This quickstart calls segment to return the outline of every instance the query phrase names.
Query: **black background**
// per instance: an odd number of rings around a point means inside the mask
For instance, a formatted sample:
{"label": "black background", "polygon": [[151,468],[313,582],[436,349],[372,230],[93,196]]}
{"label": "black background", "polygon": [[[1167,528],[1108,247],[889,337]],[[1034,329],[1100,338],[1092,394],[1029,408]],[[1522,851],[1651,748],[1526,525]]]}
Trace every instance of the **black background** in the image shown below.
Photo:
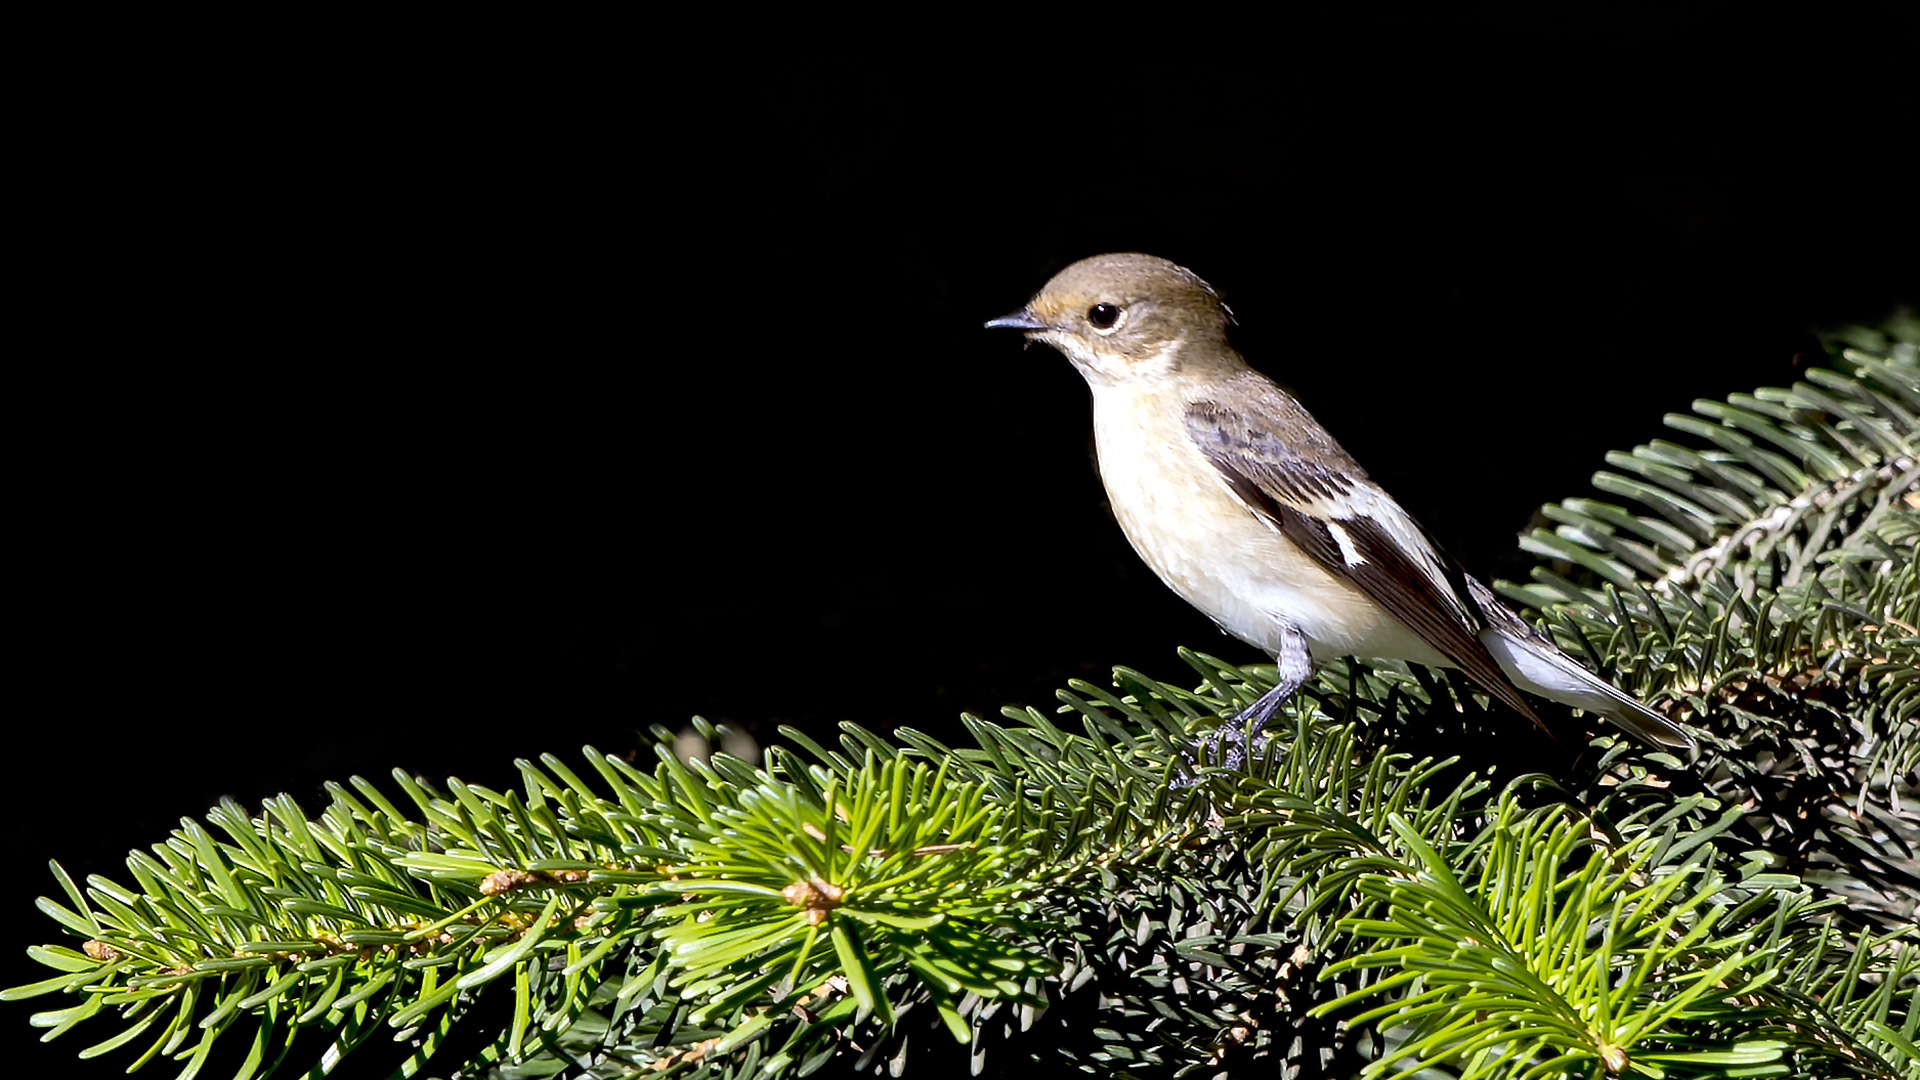
{"label": "black background", "polygon": [[[1135,560],[1107,513],[1091,459],[1085,386],[1059,355],[983,329],[1073,259],[1108,250],[1145,250],[1191,266],[1226,294],[1251,362],[1294,389],[1360,460],[1478,574],[1525,576],[1513,542],[1539,503],[1580,493],[1605,452],[1647,440],[1692,399],[1789,381],[1817,352],[1809,328],[1878,319],[1914,299],[1910,4],[1789,21],[1601,13],[1560,19],[1319,13],[1264,30],[1213,23],[1199,39],[1137,23],[951,26],[892,47],[763,57],[639,25],[251,28],[215,42],[188,26],[93,28],[49,39],[49,89],[25,158],[28,285],[14,414],[21,693],[16,703],[5,983],[41,978],[20,950],[57,935],[30,898],[57,891],[43,860],[126,879],[119,860],[225,794],[249,804],[284,790],[317,811],[322,780],[393,769],[507,786],[513,759],[590,744],[622,754],[696,713],[771,737],[782,722],[828,737],[839,720],[956,735],[958,713],[1051,702],[1052,688],[1121,663],[1183,681],[1176,645],[1258,660],[1172,596]],[[109,1030],[96,1022],[58,1040],[46,1061],[104,1077],[126,1064],[65,1065]],[[25,1034],[28,1004],[0,1008],[8,1040]]]}

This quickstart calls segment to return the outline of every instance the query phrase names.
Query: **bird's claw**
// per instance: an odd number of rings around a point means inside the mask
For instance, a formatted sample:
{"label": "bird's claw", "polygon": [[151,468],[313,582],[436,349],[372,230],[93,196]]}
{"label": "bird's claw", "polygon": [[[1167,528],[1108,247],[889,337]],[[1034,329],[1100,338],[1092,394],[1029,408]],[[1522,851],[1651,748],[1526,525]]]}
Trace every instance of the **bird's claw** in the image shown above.
{"label": "bird's claw", "polygon": [[[1242,725],[1245,716],[1237,716],[1215,728],[1213,733],[1195,740],[1191,747],[1180,747],[1175,777],[1170,786],[1176,790],[1194,786],[1202,782],[1198,769],[1213,761],[1225,772],[1238,772],[1248,758],[1248,734],[1252,734],[1254,750],[1264,745],[1268,737],[1260,733],[1258,724],[1249,732],[1243,732]],[[1228,744],[1223,754],[1220,748],[1223,742]]]}

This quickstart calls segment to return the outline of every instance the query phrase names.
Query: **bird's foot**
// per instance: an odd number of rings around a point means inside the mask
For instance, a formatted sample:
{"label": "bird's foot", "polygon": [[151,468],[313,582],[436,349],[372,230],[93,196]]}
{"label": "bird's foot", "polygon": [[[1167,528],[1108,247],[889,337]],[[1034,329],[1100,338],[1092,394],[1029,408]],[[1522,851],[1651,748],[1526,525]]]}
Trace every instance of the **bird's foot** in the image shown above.
{"label": "bird's foot", "polygon": [[[1195,743],[1202,767],[1215,757],[1223,769],[1236,772],[1245,764],[1250,749],[1256,750],[1264,744],[1260,733],[1280,707],[1311,676],[1313,665],[1304,634],[1289,623],[1282,627],[1281,644],[1276,656],[1277,682],[1256,700],[1217,728],[1211,736]],[[1173,786],[1177,789],[1199,784],[1194,754],[1182,747]],[[1224,754],[1219,753],[1222,741],[1229,744]]]}
{"label": "bird's foot", "polygon": [[1268,740],[1261,732],[1279,707],[1297,688],[1298,682],[1282,684],[1273,688],[1249,706],[1218,726],[1211,735],[1197,740],[1191,748],[1181,748],[1172,787],[1179,790],[1200,783],[1195,755],[1196,750],[1200,767],[1215,761],[1225,771],[1239,771],[1253,752],[1257,752]]}
{"label": "bird's foot", "polygon": [[[1201,765],[1214,762],[1226,771],[1239,771],[1249,755],[1249,745],[1255,752],[1266,743],[1268,737],[1258,733],[1264,722],[1264,718],[1257,718],[1251,732],[1244,729],[1249,710],[1220,725],[1211,735],[1198,739],[1189,747],[1181,748],[1172,787],[1177,790],[1196,785],[1200,782],[1196,764],[1196,752]],[[1227,744],[1224,754],[1221,749],[1222,742]]]}

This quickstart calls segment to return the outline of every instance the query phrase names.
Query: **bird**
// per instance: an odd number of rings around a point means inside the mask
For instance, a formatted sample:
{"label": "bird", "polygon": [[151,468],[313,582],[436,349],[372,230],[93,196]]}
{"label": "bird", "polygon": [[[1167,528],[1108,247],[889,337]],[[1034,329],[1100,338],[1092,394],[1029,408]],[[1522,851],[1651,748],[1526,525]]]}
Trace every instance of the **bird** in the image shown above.
{"label": "bird", "polygon": [[[1143,253],[1111,253],[1083,259],[1058,272],[1022,309],[984,324],[991,329],[1013,329],[1064,354],[1090,387],[1097,463],[1114,515],[1133,548],[1167,585],[1230,634],[1276,657],[1276,684],[1215,733],[1231,744],[1219,764],[1232,771],[1275,712],[1326,661],[1343,656],[1407,661],[1460,671],[1495,699],[1546,730],[1527,693],[1593,712],[1654,747],[1684,751],[1696,745],[1687,730],[1588,670],[1497,600],[1490,587],[1467,575],[1294,397],[1249,364],[1227,341],[1231,313],[1212,286],[1186,267]],[[1182,783],[1194,783],[1190,755],[1182,750]]]}

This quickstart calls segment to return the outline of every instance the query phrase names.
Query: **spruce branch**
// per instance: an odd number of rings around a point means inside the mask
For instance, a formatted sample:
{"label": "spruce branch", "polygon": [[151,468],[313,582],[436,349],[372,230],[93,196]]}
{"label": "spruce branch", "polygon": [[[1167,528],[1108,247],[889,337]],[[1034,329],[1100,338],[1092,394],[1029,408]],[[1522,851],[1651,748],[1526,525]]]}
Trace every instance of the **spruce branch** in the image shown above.
{"label": "spruce branch", "polygon": [[1174,749],[1260,695],[1273,673],[1182,650],[1198,685],[1177,686],[1117,667],[1111,687],[1073,681],[1055,707],[964,718],[973,746],[952,746],[908,728],[886,738],[849,724],[829,746],[790,730],[762,768],[726,755],[684,763],[661,728],[645,765],[585,749],[583,771],[552,755],[521,763],[513,791],[410,777],[333,784],[318,815],[278,796],[253,815],[229,801],[128,858],[126,882],[53,870],[62,899],[39,904],[70,938],[30,950],[54,974],[0,995],[53,1001],[30,1020],[53,1037],[85,1027],[97,1040],[81,1052],[196,1074],[216,1063],[239,1079],[322,1068],[379,1037],[409,1049],[397,1075],[419,1075],[485,995],[511,997],[511,1011],[448,1076],[759,1076],[1049,1067],[1109,1075],[1659,1076],[1808,1075],[1920,1079],[1917,766],[1920,762],[1920,497],[1915,470],[1920,337],[1912,320],[1850,338],[1830,370],[1669,419],[1684,438],[1614,456],[1595,485],[1611,497],[1558,503],[1529,547],[1554,561],[1507,593],[1535,607],[1562,642],[1706,733],[1707,749],[1691,764],[1602,735],[1568,768],[1497,780],[1459,748],[1463,732],[1511,730],[1476,689],[1447,674],[1354,663],[1330,664],[1293,698],[1242,771],[1172,790]]}

